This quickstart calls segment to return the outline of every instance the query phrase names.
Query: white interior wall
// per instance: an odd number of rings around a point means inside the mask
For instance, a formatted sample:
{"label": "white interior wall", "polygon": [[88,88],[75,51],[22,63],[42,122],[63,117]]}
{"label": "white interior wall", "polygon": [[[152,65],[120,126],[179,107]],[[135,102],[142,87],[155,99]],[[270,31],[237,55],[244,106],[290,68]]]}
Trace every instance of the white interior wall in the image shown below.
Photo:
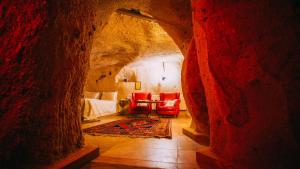
{"label": "white interior wall", "polygon": [[164,56],[153,56],[142,60],[138,60],[124,67],[116,77],[116,81],[119,81],[119,89],[123,90],[118,92],[120,97],[127,97],[122,94],[129,94],[135,91],[134,87],[129,88],[132,91],[125,91],[128,87],[128,85],[132,86],[132,82],[122,82],[126,79],[130,81],[130,79],[134,79],[134,81],[141,81],[141,91],[151,92],[154,98],[158,98],[159,93],[164,92],[181,92],[181,109],[186,111],[186,106],[184,100],[182,96],[181,79],[181,70],[183,58],[182,54],[175,53],[177,54],[172,54],[167,56],[163,55]]}

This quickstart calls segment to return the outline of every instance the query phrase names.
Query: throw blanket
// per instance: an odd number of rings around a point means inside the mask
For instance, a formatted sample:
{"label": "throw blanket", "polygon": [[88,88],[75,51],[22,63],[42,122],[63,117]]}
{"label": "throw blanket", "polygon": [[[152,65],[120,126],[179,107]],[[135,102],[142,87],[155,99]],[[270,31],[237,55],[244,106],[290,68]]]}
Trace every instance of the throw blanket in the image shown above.
{"label": "throw blanket", "polygon": [[83,111],[84,120],[90,120],[95,119],[101,116],[111,115],[112,114],[116,113],[116,103],[117,102],[108,100],[90,99],[84,99],[84,113]]}

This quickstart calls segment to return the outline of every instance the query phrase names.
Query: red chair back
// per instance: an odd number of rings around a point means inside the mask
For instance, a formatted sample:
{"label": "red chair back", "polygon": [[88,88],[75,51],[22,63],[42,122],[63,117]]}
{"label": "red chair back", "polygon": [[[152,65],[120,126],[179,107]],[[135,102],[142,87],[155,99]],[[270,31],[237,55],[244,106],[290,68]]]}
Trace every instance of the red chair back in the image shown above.
{"label": "red chair back", "polygon": [[145,92],[139,92],[135,93],[132,93],[132,96],[131,101],[129,107],[129,113],[132,114],[139,114],[143,113],[148,115],[151,114],[152,110],[152,105],[151,103],[147,103],[147,106],[139,106],[137,102],[137,100],[151,100],[151,93]]}
{"label": "red chair back", "polygon": [[143,92],[139,92],[137,93],[132,93],[132,100],[135,100],[133,101],[138,100],[151,100],[151,93]]}
{"label": "red chair back", "polygon": [[180,99],[180,93],[178,92],[174,92],[172,93],[160,93],[160,100],[167,100]]}

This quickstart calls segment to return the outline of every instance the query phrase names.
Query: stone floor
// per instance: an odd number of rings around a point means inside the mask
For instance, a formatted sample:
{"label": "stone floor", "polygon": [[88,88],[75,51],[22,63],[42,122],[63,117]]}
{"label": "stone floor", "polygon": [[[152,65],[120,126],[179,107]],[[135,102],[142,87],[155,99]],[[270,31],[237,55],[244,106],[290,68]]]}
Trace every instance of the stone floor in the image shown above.
{"label": "stone floor", "polygon": [[[95,136],[85,134],[85,141],[87,145],[95,145],[100,147],[100,155],[90,163],[83,167],[83,169],[111,169],[150,168],[156,168],[179,169],[200,169],[196,162],[196,150],[202,146],[182,134],[182,128],[190,126],[191,119],[185,111],[182,111],[178,117],[179,118],[172,118],[172,139],[158,138],[137,138],[123,137]],[[82,128],[85,128],[127,117],[121,116],[110,116],[102,118],[100,122],[87,123],[82,125]]]}

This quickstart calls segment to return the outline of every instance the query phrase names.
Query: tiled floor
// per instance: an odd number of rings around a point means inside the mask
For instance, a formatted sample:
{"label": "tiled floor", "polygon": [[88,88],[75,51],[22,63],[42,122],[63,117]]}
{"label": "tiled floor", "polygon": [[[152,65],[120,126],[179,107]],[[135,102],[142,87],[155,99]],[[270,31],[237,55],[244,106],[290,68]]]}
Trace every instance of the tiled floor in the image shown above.
{"label": "tiled floor", "polygon": [[[91,145],[96,145],[100,147],[100,156],[82,168],[87,169],[92,168],[99,169],[103,168],[108,169],[114,169],[145,168],[156,168],[179,169],[199,169],[196,162],[196,150],[202,145],[200,145],[189,138],[182,134],[182,127],[189,127],[191,119],[187,114],[187,112],[181,112],[178,118],[172,118],[172,139],[156,138],[139,138],[119,137],[97,136],[85,135],[85,143]],[[101,122],[98,122],[83,124],[82,128],[85,128],[96,125],[100,123],[104,123],[124,118],[127,118],[123,116],[109,116],[101,119]]]}

